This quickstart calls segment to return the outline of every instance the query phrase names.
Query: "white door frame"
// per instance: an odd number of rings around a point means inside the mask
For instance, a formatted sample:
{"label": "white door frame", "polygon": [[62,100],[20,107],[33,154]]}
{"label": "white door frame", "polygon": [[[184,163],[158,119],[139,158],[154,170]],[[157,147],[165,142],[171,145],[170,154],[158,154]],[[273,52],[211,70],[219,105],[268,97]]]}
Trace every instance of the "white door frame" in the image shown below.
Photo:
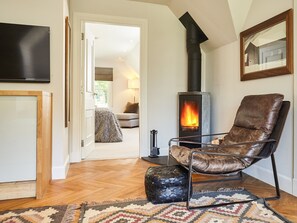
{"label": "white door frame", "polygon": [[72,27],[73,51],[73,71],[71,79],[72,88],[71,97],[71,107],[70,140],[70,162],[81,162],[81,94],[84,74],[83,69],[83,61],[81,49],[81,26],[86,22],[98,22],[119,25],[135,26],[140,28],[140,112],[140,132],[139,145],[140,149],[139,153],[141,157],[147,154],[147,148],[149,148],[149,138],[147,122],[147,49],[148,27],[147,20],[143,19],[124,17],[110,16],[93,14],[79,13],[74,13]]}

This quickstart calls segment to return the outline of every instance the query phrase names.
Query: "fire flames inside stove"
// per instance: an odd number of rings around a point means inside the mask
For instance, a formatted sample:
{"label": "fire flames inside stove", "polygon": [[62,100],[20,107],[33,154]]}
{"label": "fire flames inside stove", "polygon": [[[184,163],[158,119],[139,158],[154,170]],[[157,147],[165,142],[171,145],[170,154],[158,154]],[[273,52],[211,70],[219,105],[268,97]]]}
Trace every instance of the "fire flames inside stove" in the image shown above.
{"label": "fire flames inside stove", "polygon": [[184,101],[181,107],[180,120],[180,124],[182,128],[182,130],[197,130],[199,127],[199,115],[198,106],[197,102],[193,101]]}

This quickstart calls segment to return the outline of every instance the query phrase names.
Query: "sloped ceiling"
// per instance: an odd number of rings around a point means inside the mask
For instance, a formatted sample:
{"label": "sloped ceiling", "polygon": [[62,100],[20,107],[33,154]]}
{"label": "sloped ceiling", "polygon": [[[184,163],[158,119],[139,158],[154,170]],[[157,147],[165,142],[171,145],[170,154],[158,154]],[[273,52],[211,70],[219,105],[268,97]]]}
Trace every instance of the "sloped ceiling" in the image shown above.
{"label": "sloped ceiling", "polygon": [[179,19],[184,13],[189,12],[190,14],[209,39],[209,40],[201,44],[204,50],[211,50],[222,46],[235,41],[238,39],[239,34],[241,31],[253,0],[184,0],[131,0],[134,1],[159,4],[167,5]]}
{"label": "sloped ceiling", "polygon": [[239,0],[241,1],[235,0],[228,0],[231,14],[232,15],[234,27],[237,35],[238,36],[243,29],[246,20],[250,9],[253,2],[253,0]]}
{"label": "sloped ceiling", "polygon": [[100,66],[105,67],[112,66],[115,61],[124,60],[124,58],[128,56],[135,48],[139,44],[140,36],[140,27],[135,27],[119,25],[101,23],[97,23],[87,22],[85,26],[86,30],[86,34],[92,34],[95,38],[95,50],[96,66]]}
{"label": "sloped ceiling", "polygon": [[167,5],[172,1],[170,0],[130,0],[133,1],[144,2],[149,3],[160,4]]}

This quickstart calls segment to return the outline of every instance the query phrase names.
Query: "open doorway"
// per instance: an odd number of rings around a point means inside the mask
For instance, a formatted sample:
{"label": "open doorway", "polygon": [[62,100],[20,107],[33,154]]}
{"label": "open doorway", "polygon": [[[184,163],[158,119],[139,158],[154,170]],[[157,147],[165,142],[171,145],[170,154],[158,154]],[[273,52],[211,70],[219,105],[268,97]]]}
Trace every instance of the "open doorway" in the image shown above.
{"label": "open doorway", "polygon": [[[93,78],[85,78],[85,83],[88,84],[88,80],[92,79],[92,86],[94,94],[95,114],[95,146],[91,148],[88,152],[82,153],[82,159],[91,160],[129,158],[139,157],[139,109],[140,91],[139,87],[140,73],[140,28],[135,26],[120,25],[94,22],[85,22],[85,36],[93,40],[94,49],[92,63],[86,61],[86,65],[94,67],[85,70],[94,70]],[[85,52],[88,53],[86,47]],[[82,124],[83,126],[91,126]],[[87,133],[87,130],[82,131]]]}

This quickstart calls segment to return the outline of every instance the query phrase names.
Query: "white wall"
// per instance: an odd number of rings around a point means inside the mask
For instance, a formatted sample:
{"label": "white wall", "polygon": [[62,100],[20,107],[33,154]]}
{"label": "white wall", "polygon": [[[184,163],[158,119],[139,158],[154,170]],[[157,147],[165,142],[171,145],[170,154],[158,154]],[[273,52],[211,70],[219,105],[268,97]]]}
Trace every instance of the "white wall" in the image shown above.
{"label": "white wall", "polygon": [[21,1],[15,0],[0,0],[0,21],[9,23],[28,24],[46,26],[50,26],[50,54],[51,83],[47,84],[7,83],[0,83],[0,89],[5,90],[42,90],[50,92],[53,92],[53,138],[52,142],[53,150],[53,157],[52,161],[53,167],[53,178],[60,178],[65,176],[68,152],[67,145],[68,138],[67,133],[68,130],[64,128],[64,41],[64,17],[66,13],[67,3],[59,0],[44,1],[34,0]]}
{"label": "white wall", "polygon": [[[87,0],[83,1],[77,0],[72,0],[71,5],[71,11],[98,15],[113,16],[117,16],[129,18],[138,18],[147,20],[148,24],[148,31],[147,78],[147,82],[141,82],[141,89],[147,89],[147,94],[145,95],[147,102],[146,111],[147,115],[146,120],[148,126],[146,134],[147,140],[149,143],[150,130],[154,129],[158,130],[158,147],[167,148],[168,140],[177,135],[177,92],[186,90],[186,66],[185,31],[182,25],[169,9],[167,6],[148,4],[123,0]],[[142,155],[147,155],[149,152],[149,145],[145,145]],[[140,76],[142,79],[142,74],[140,71]]]}
{"label": "white wall", "polygon": [[113,68],[113,78],[112,87],[113,85],[112,94],[112,111],[115,113],[122,113],[125,109],[127,102],[134,102],[134,95],[135,97],[135,102],[139,102],[139,89],[128,89],[128,80],[133,79],[139,78],[140,50],[140,44],[138,43],[124,58],[115,56],[115,58],[111,59],[96,59],[95,63],[97,67],[109,67]]}
{"label": "white wall", "polygon": [[[292,101],[292,106],[289,114],[287,120],[283,135],[276,154],[276,159],[281,189],[292,193],[293,169],[293,121],[294,81],[294,75],[287,75],[274,77],[241,82],[240,79],[239,41],[237,41],[207,53],[206,72],[206,82],[207,90],[211,92],[212,98],[212,114],[211,118],[212,122],[212,132],[224,132],[229,130],[233,123],[236,111],[242,98],[246,95],[251,94],[258,94],[279,92],[285,95],[285,100]],[[270,18],[292,7],[292,0],[281,1],[273,0],[255,0],[252,4],[242,31]],[[267,182],[273,182],[270,160],[260,161],[255,167],[250,168],[248,173],[257,177]]]}
{"label": "white wall", "polygon": [[133,69],[139,77],[140,67],[140,63],[139,59],[140,53],[140,42],[138,42],[128,55],[125,58],[125,59],[127,62]]}
{"label": "white wall", "polygon": [[116,113],[120,113],[124,112],[127,102],[132,102],[133,104],[134,98],[134,94],[135,96],[135,102],[139,102],[139,90],[129,89],[128,88],[128,80],[136,78],[136,74],[134,70],[126,60],[122,60],[117,62],[114,67],[113,96],[113,111]]}

